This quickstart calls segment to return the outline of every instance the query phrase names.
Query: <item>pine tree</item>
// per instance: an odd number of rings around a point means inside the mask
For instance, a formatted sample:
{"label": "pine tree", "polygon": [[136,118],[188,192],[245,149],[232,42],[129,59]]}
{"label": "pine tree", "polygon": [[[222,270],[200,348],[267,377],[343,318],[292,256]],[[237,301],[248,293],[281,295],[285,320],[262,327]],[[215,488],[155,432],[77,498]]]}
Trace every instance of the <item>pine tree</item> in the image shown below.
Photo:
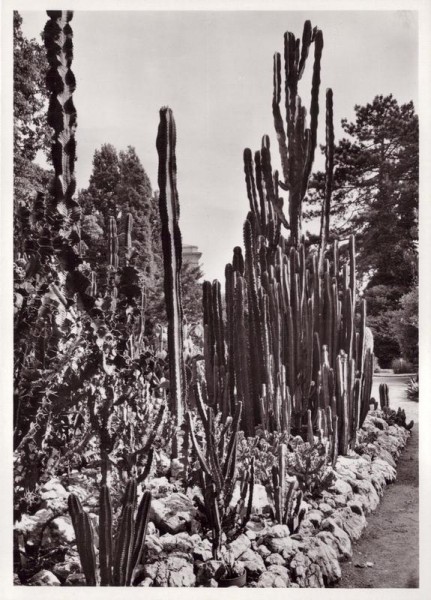
{"label": "pine tree", "polygon": [[[351,233],[355,233],[357,242],[357,268],[363,279],[365,297],[368,301],[369,324],[375,333],[375,352],[383,361],[382,366],[390,366],[391,358],[400,354],[400,349],[391,324],[391,312],[398,309],[401,297],[416,286],[418,274],[417,242],[418,226],[418,119],[412,102],[401,105],[391,96],[380,96],[365,106],[355,106],[355,118],[354,122],[342,121],[343,130],[349,137],[344,138],[336,145],[334,187],[331,210],[332,229],[336,237],[343,240]],[[324,179],[323,173],[317,173],[311,186],[310,197],[312,206],[316,201],[321,202]],[[318,210],[311,210],[309,216],[317,216]]]}

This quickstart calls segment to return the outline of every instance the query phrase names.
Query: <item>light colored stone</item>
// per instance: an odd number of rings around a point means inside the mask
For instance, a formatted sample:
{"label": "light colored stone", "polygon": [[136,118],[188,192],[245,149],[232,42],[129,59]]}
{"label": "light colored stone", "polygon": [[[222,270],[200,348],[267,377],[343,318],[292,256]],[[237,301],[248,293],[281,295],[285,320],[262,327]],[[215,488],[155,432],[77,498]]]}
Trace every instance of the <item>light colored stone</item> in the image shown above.
{"label": "light colored stone", "polygon": [[41,489],[41,498],[46,499],[52,499],[61,496],[68,496],[68,493],[64,486],[63,486],[58,478],[54,478],[44,484]]}
{"label": "light colored stone", "polygon": [[246,550],[250,548],[251,542],[245,534],[242,534],[232,542],[229,546],[230,551],[235,559],[239,558]]}
{"label": "light colored stone", "polygon": [[265,558],[265,563],[268,565],[276,564],[277,565],[285,565],[285,560],[280,554],[276,553],[272,553]]}
{"label": "light colored stone", "polygon": [[275,588],[290,587],[290,579],[288,570],[284,567],[280,565],[271,565],[266,572],[262,573],[257,583],[257,588]]}
{"label": "light colored stone", "polygon": [[265,559],[267,557],[271,554],[271,550],[269,550],[267,546],[263,544],[259,544],[257,548],[257,552]]}
{"label": "light colored stone", "polygon": [[275,526],[269,527],[264,536],[265,541],[270,539],[277,538],[282,538],[289,537],[290,533],[288,526],[283,524],[276,524]]}
{"label": "light colored stone", "polygon": [[353,492],[351,486],[345,481],[341,478],[337,478],[336,480],[331,487],[331,492],[332,490],[335,494],[339,494],[344,496],[347,498],[351,497]]}
{"label": "light colored stone", "polygon": [[348,535],[351,540],[357,540],[361,535],[363,531],[367,524],[364,514],[360,515],[352,511],[350,507],[346,507],[337,510],[334,514],[334,518],[342,528]]}
{"label": "light colored stone", "polygon": [[375,510],[379,503],[379,496],[375,488],[369,479],[362,480],[356,480],[354,490],[355,494],[353,499],[357,500],[358,495],[362,496],[362,505],[365,513],[367,514]]}
{"label": "light colored stone", "polygon": [[195,560],[204,561],[208,561],[212,559],[212,545],[209,539],[205,538],[203,539],[197,534],[190,536],[193,543],[192,553]]}
{"label": "light colored stone", "polygon": [[[322,522],[321,527],[322,531],[317,534],[317,537],[321,538],[324,542],[332,545],[336,551],[340,560],[347,560],[351,558],[352,554],[352,548],[350,539],[346,532],[337,524],[333,518],[327,518]],[[326,535],[330,533],[330,536]]]}
{"label": "light colored stone", "polygon": [[310,539],[307,551],[307,555],[311,562],[317,564],[320,568],[324,581],[326,587],[330,584],[337,582],[341,577],[341,570],[336,550],[332,546],[331,544],[326,544],[322,538],[315,537]]}
{"label": "light colored stone", "polygon": [[396,469],[384,459],[380,457],[376,457],[373,461],[371,465],[371,472],[377,471],[381,471],[384,476],[386,483],[390,483],[396,480]]}
{"label": "light colored stone", "polygon": [[300,551],[296,552],[289,565],[290,570],[294,573],[294,578],[301,588],[320,588],[324,586],[323,576],[319,565],[313,563],[307,555]]}
{"label": "light colored stone", "polygon": [[42,570],[37,573],[30,579],[28,580],[27,585],[32,586],[59,586],[61,585],[59,580],[51,571],[47,570]]}
{"label": "light colored stone", "polygon": [[275,538],[270,542],[269,547],[273,553],[280,553],[285,559],[289,559],[298,549],[299,541],[291,537],[279,539]]}
{"label": "light colored stone", "polygon": [[145,576],[150,578],[154,583],[155,586],[162,587],[193,587],[197,581],[194,573],[193,564],[183,556],[172,554],[162,561],[158,561],[152,564],[146,565],[144,570]]}
{"label": "light colored stone", "polygon": [[64,516],[60,516],[53,520],[50,524],[50,529],[57,535],[60,542],[63,543],[72,543],[75,539],[75,534],[71,519],[69,516],[65,515]]}
{"label": "light colored stone", "polygon": [[326,517],[332,514],[334,509],[332,506],[331,506],[326,502],[321,502],[319,505],[319,509],[325,517]]}
{"label": "light colored stone", "polygon": [[252,579],[257,579],[266,569],[265,564],[261,556],[250,548],[243,553],[238,560],[239,560],[246,570],[248,575]]}
{"label": "light colored stone", "polygon": [[[271,508],[271,502],[270,502],[264,485],[255,482],[253,492],[252,509],[252,513],[260,514],[268,512]],[[238,483],[235,487],[231,502],[231,506],[237,505],[240,498],[240,484]]]}
{"label": "light colored stone", "polygon": [[305,520],[310,522],[317,528],[319,527],[321,522],[323,518],[323,513],[319,510],[313,509],[307,513]]}
{"label": "light colored stone", "polygon": [[189,497],[181,493],[172,493],[166,497],[152,500],[150,512],[150,518],[162,532],[174,534],[189,529],[192,518],[196,515],[196,509]]}
{"label": "light colored stone", "polygon": [[150,534],[146,536],[145,547],[145,553],[147,561],[151,562],[158,559],[162,555],[163,551],[163,545],[160,543],[158,535]]}

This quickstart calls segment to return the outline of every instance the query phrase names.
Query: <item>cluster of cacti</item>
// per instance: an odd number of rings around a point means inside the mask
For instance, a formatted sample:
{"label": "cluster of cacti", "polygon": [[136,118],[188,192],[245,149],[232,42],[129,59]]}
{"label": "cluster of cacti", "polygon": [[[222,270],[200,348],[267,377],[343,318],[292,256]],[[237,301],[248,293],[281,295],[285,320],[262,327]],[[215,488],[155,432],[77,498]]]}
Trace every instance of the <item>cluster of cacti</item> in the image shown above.
{"label": "cluster of cacti", "polygon": [[[80,209],[73,197],[75,188],[75,145],[76,113],[72,98],[75,80],[70,68],[72,59],[72,13],[68,11],[49,11],[44,36],[49,65],[47,84],[51,94],[48,110],[48,120],[53,129],[52,152],[54,175],[51,201],[39,193],[32,209],[21,210],[21,227],[28,240],[19,259],[23,302],[15,317],[15,340],[20,351],[16,356],[15,383],[15,446],[20,455],[26,456],[29,444],[40,452],[41,464],[49,459],[41,448],[63,434],[56,425],[60,413],[79,410],[85,417],[87,426],[99,437],[101,454],[102,480],[106,482],[112,462],[112,452],[122,431],[122,420],[116,418],[134,399],[142,383],[136,374],[145,371],[143,330],[144,326],[144,296],[138,272],[133,265],[132,248],[132,216],[126,213],[119,222],[112,216],[107,223],[107,259],[93,269],[82,260],[86,249],[80,235]],[[130,390],[130,378],[135,381],[134,394]],[[22,478],[26,481],[37,480],[37,475]],[[34,470],[34,465],[26,465],[25,471]],[[18,297],[21,287],[18,283],[15,289]],[[143,477],[148,469],[144,468],[138,477]]]}
{"label": "cluster of cacti", "polygon": [[83,508],[78,496],[71,494],[67,500],[75,534],[81,564],[88,586],[131,586],[133,583],[135,568],[140,564],[144,547],[151,504],[151,494],[148,490],[143,493],[136,515],[137,497],[137,485],[135,480],[131,479],[127,484],[122,504],[122,508],[118,523],[118,529],[114,540],[112,528],[113,517],[110,493],[107,485],[102,485],[100,493],[99,533],[99,564],[97,564],[93,528],[88,514]]}
{"label": "cluster of cacti", "polygon": [[[239,428],[243,403],[239,402],[233,418],[228,418],[217,440],[215,428],[214,415],[212,407],[205,407],[201,395],[200,385],[196,382],[195,387],[196,402],[203,428],[205,444],[203,449],[198,441],[190,412],[186,412],[186,440],[191,439],[192,449],[196,455],[199,466],[199,481],[203,496],[203,505],[199,499],[195,498],[206,521],[206,525],[212,531],[212,541],[213,555],[215,559],[219,558],[223,542],[223,533],[226,537],[225,541],[229,543],[241,534],[250,518],[253,499],[254,481],[254,458],[239,477],[237,461],[237,448]],[[237,485],[239,485],[239,497],[237,503],[233,502],[234,493]],[[188,451],[187,443],[183,448]]]}
{"label": "cluster of cacti", "polygon": [[273,501],[274,509],[274,518],[278,523],[288,525],[290,532],[295,533],[305,515],[305,508],[301,507],[303,495],[302,491],[297,491],[297,481],[293,479],[287,483],[286,479],[287,475],[287,446],[281,443],[278,447],[278,457],[277,464],[274,464],[271,471],[271,483],[267,488]]}
{"label": "cluster of cacti", "polygon": [[383,412],[383,416],[390,426],[391,425],[396,424],[409,430],[413,428],[414,422],[412,419],[408,424],[406,418],[406,414],[404,410],[400,406],[396,411],[390,408],[389,389],[387,384],[383,383],[379,385],[379,390],[380,408]]}
{"label": "cluster of cacti", "polygon": [[[286,130],[280,112],[281,87],[280,56],[275,54],[273,111],[285,183],[279,180],[278,172],[272,170],[269,138],[264,136],[261,149],[253,157],[249,148],[244,151],[244,167],[250,210],[244,225],[245,257],[239,247],[235,248],[232,263],[226,266],[226,318],[224,322],[218,282],[204,284],[204,314],[206,375],[211,405],[227,414],[232,413],[237,402],[243,402],[243,427],[247,435],[253,435],[258,423],[271,430],[293,431],[301,434],[307,429],[307,411],[311,410],[313,427],[317,428],[319,409],[332,411],[331,424],[335,416],[339,451],[345,455],[368,411],[372,379],[372,353],[365,349],[365,303],[362,302],[360,324],[356,326],[355,240],[352,235],[341,256],[338,242],[327,248],[333,164],[333,119],[332,92],[328,90],[326,111],[327,165],[325,199],[322,211],[320,249],[312,253],[301,237],[302,204],[306,192],[316,145],[320,64],[323,42],[322,33],[305,23],[301,52],[299,43],[290,32],[285,35],[285,68]],[[297,93],[298,82],[302,75],[310,46],[314,41],[315,47],[310,113],[310,127],[306,128],[306,112]],[[289,223],[283,212],[283,202],[279,195],[279,188],[289,191]],[[282,225],[290,229],[290,236],[286,240],[281,233]]]}
{"label": "cluster of cacti", "polygon": [[[182,261],[182,241],[178,222],[179,216],[179,204],[176,183],[176,157],[175,153],[176,139],[176,128],[172,111],[168,108],[161,108],[160,113],[160,120],[156,144],[159,157],[158,177],[162,243],[164,262],[164,284],[166,308],[168,321],[168,348],[170,383],[170,407],[176,420],[177,429],[179,434],[184,412],[184,405],[186,396],[183,348],[183,311],[182,307],[180,277]],[[178,438],[176,435],[172,453],[175,458],[178,453]]]}

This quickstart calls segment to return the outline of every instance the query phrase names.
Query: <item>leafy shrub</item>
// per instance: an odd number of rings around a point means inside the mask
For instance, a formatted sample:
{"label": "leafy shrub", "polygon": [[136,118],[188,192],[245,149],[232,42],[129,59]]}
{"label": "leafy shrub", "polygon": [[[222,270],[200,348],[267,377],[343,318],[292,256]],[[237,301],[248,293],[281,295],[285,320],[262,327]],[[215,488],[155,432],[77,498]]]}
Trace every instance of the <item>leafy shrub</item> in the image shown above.
{"label": "leafy shrub", "polygon": [[412,364],[408,361],[402,358],[397,358],[392,361],[391,366],[395,374],[401,374],[410,373],[414,371],[414,368]]}
{"label": "leafy shrub", "polygon": [[370,328],[373,334],[374,340],[374,352],[377,357],[381,368],[390,368],[392,360],[400,356],[400,347],[391,327],[393,311],[389,311],[387,312],[376,316],[370,315],[367,319],[367,324]]}

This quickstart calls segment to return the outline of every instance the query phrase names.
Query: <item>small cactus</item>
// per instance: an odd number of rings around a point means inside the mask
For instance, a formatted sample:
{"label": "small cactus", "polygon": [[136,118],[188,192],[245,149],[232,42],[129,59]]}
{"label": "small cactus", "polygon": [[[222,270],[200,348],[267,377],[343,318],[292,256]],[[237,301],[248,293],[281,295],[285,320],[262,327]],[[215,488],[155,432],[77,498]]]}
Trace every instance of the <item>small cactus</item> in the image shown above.
{"label": "small cactus", "polygon": [[100,585],[105,586],[129,586],[133,585],[134,570],[139,565],[144,547],[151,502],[151,492],[145,491],[142,497],[135,517],[137,498],[137,491],[136,480],[130,479],[127,485],[123,499],[117,534],[114,541],[112,534],[112,508],[109,490],[106,485],[101,485],[100,498],[99,535],[99,570],[96,565],[93,528],[88,515],[84,510],[78,497],[74,494],[70,494],[68,501],[68,507],[75,533],[78,550],[87,585],[92,586]]}

